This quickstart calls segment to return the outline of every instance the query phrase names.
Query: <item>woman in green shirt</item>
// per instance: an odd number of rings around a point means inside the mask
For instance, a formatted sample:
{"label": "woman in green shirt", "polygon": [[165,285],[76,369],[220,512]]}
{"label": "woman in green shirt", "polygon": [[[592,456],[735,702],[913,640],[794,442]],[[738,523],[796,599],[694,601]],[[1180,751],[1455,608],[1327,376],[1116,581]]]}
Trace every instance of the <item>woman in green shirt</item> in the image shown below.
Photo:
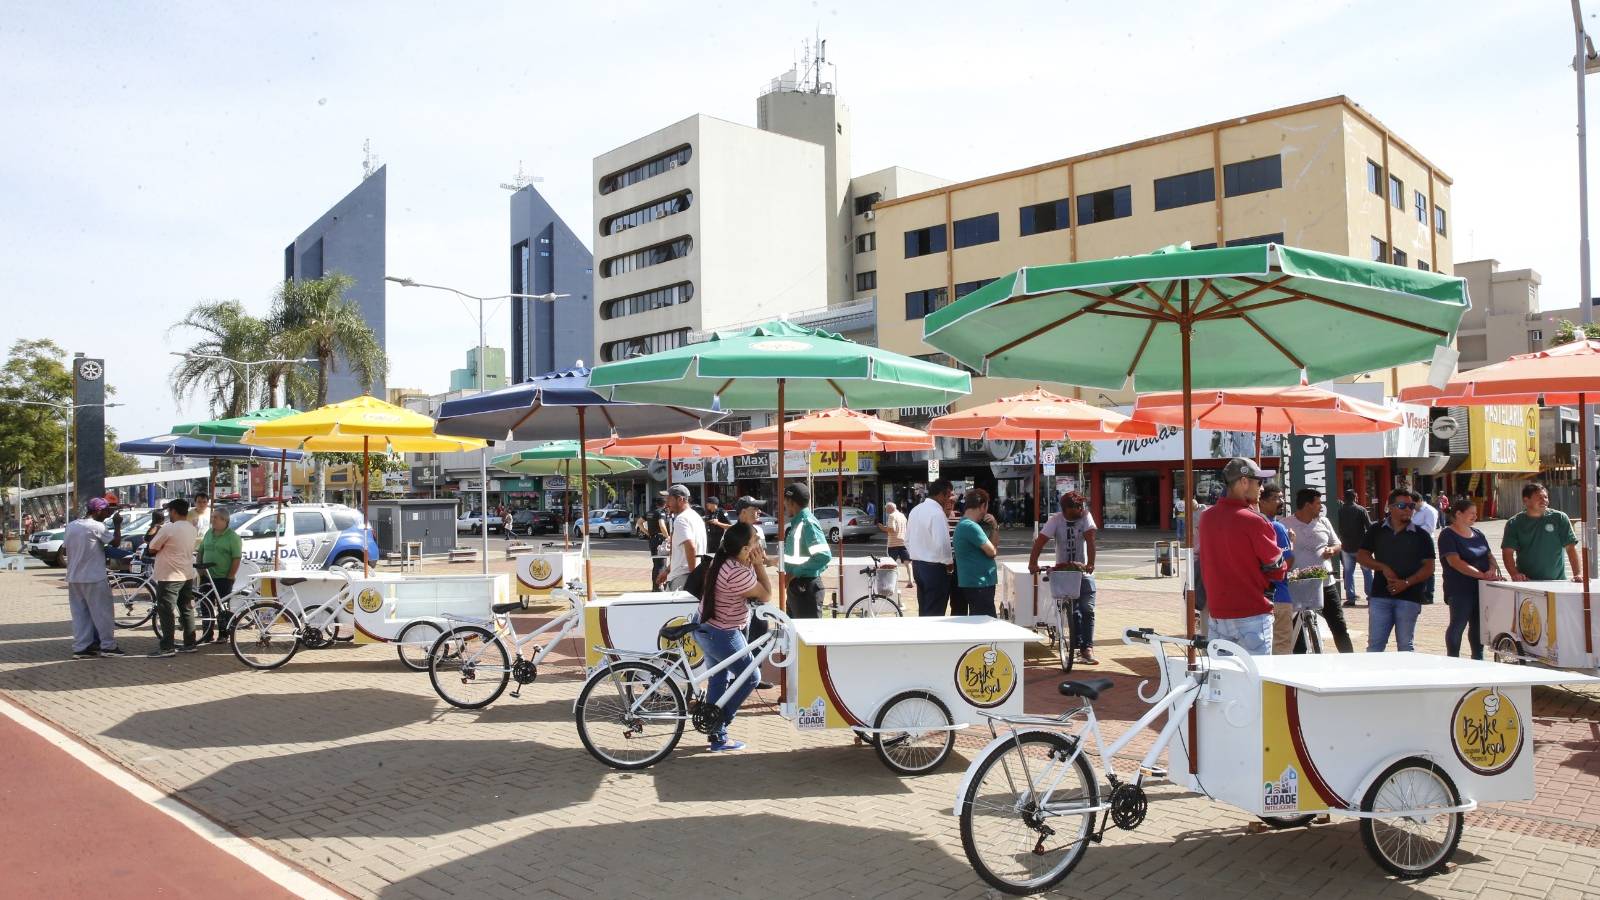
{"label": "woman in green shirt", "polygon": [[[229,527],[229,517],[226,511],[219,507],[213,507],[210,517],[210,527],[202,536],[199,547],[199,562],[210,565],[209,576],[214,584],[219,598],[227,597],[232,591],[242,557],[242,541],[238,534]],[[227,604],[220,604],[215,641],[226,642],[230,615]]]}
{"label": "woman in green shirt", "polygon": [[966,614],[995,616],[996,612],[994,600],[997,580],[996,549],[982,523],[988,512],[989,496],[983,489],[974,489],[967,492],[964,499],[964,515],[954,531],[953,547],[958,586],[966,608]]}

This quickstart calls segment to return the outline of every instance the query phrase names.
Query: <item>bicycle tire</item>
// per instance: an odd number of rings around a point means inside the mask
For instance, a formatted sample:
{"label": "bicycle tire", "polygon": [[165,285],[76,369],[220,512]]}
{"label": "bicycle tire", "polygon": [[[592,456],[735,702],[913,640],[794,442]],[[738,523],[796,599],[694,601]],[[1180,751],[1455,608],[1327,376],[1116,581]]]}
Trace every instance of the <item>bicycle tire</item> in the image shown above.
{"label": "bicycle tire", "polygon": [[[196,629],[196,643],[209,643],[215,638],[217,618],[217,606],[210,596],[194,598]],[[152,628],[158,638],[164,641],[168,638],[163,632],[160,618],[157,614],[151,618]],[[174,624],[175,628],[181,628],[181,623],[175,614]]]}
{"label": "bicycle tire", "polygon": [[[441,635],[429,650],[428,670],[431,683],[437,695],[452,706],[463,709],[481,709],[498,699],[507,687],[510,677],[510,656],[503,642],[488,629],[480,626],[460,626]],[[488,688],[487,695],[467,689],[468,684]]]}
{"label": "bicycle tire", "polygon": [[[621,770],[643,769],[667,758],[682,737],[687,717],[687,705],[680,687],[658,667],[641,661],[628,661],[600,666],[588,677],[573,709],[580,738],[587,751],[603,764]],[[627,722],[624,711],[632,707],[636,699],[635,691],[650,690],[646,697],[660,726],[652,733],[665,739],[655,748],[635,758],[613,750],[613,744],[635,744],[652,726],[642,721]],[[608,740],[602,724],[621,726],[616,740]],[[606,694],[606,689],[615,689],[616,695]]]}
{"label": "bicycle tire", "polygon": [[[1003,749],[979,760],[961,800],[960,831],[964,853],[977,874],[989,885],[1007,894],[1024,895],[1049,889],[1064,880],[1080,862],[1090,842],[1097,816],[1094,812],[1082,813],[1075,838],[1060,849],[1060,857],[1034,877],[1013,877],[1001,864],[1006,860],[1019,867],[1048,856],[1041,848],[1048,839],[1027,822],[1017,802],[1024,785],[1028,784],[1028,747],[1036,744],[1035,752],[1043,751],[1047,760],[1067,759],[1077,747],[1076,738],[1051,731],[1022,732]],[[1090,809],[1099,805],[1099,786],[1085,756],[1079,755],[1072,764],[1082,789],[1077,802]],[[1009,847],[990,848],[980,837],[991,831],[985,824],[991,815],[996,822],[1013,820],[1024,827],[1016,831]],[[1004,767],[992,789],[998,799],[984,801],[983,788],[997,767]],[[1069,816],[1057,816],[1052,821],[1065,821]],[[1062,836],[1059,828],[1051,838]]]}
{"label": "bicycle tire", "polygon": [[903,611],[897,602],[887,595],[879,594],[870,594],[853,600],[845,613],[846,618],[861,618],[898,617],[903,616]]}
{"label": "bicycle tire", "polygon": [[[294,656],[300,646],[299,635],[301,627],[297,617],[288,607],[278,601],[269,600],[251,603],[233,621],[229,634],[229,643],[236,657],[247,667],[260,670],[271,670],[283,666]],[[276,654],[267,652],[271,647],[279,647]]]}
{"label": "bicycle tire", "polygon": [[404,666],[413,671],[421,672],[430,670],[431,652],[432,647],[443,634],[444,630],[436,621],[421,619],[409,623],[400,631],[395,642],[398,657]]}
{"label": "bicycle tire", "polygon": [[874,722],[873,746],[883,764],[898,775],[915,776],[930,773],[943,764],[953,749],[955,734],[953,730],[924,731],[921,735],[915,733],[919,728],[937,728],[953,725],[953,719],[947,706],[930,690],[914,690],[900,693],[892,698],[879,710]]}
{"label": "bicycle tire", "polygon": [[1304,627],[1306,652],[1321,655],[1324,651],[1316,612],[1304,615]]}
{"label": "bicycle tire", "polygon": [[138,628],[154,619],[156,604],[156,593],[153,585],[139,578],[119,577],[111,580],[111,591],[113,599],[113,622],[118,629]]}
{"label": "bicycle tire", "polygon": [[[1390,818],[1362,818],[1359,823],[1362,838],[1368,852],[1383,869],[1401,878],[1419,878],[1445,871],[1460,842],[1464,828],[1464,813],[1455,812],[1439,815]],[[1376,812],[1380,804],[1387,807],[1420,808],[1415,798],[1431,792],[1431,801],[1450,806],[1460,805],[1459,790],[1446,772],[1434,762],[1418,755],[1399,760],[1387,768],[1373,783],[1363,799],[1361,809],[1369,813]],[[1443,818],[1443,832],[1436,840],[1429,836],[1419,836],[1420,831],[1435,825],[1429,820]],[[1402,786],[1398,783],[1404,777],[1411,783]]]}
{"label": "bicycle tire", "polygon": [[1057,647],[1063,674],[1072,672],[1075,659],[1074,643],[1075,635],[1072,612],[1075,600],[1057,600],[1056,604],[1057,612],[1057,625],[1056,629]]}

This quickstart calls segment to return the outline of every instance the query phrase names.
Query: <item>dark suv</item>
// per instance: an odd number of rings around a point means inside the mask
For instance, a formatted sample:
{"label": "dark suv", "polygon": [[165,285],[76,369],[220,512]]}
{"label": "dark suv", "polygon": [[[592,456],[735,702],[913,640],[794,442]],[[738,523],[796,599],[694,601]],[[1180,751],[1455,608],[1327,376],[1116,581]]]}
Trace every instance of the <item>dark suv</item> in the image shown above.
{"label": "dark suv", "polygon": [[529,535],[551,533],[559,533],[561,529],[561,516],[553,510],[534,509],[519,509],[512,514],[511,529],[516,534]]}

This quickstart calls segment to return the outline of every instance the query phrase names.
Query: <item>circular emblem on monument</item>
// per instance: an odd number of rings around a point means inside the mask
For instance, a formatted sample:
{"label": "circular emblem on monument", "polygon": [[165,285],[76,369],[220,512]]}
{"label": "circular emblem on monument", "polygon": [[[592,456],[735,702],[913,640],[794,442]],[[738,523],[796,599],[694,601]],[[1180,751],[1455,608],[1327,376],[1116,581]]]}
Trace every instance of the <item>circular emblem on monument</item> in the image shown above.
{"label": "circular emblem on monument", "polygon": [[84,360],[78,364],[78,374],[80,378],[89,381],[95,381],[100,379],[103,375],[103,366],[99,362],[92,360]]}

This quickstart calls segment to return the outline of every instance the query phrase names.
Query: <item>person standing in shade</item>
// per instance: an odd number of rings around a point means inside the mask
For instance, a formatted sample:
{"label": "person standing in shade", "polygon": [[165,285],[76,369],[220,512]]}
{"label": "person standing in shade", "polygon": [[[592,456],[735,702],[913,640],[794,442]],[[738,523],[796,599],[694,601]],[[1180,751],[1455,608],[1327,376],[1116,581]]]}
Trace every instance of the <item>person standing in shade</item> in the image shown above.
{"label": "person standing in shade", "polygon": [[905,515],[899,512],[897,505],[893,501],[885,503],[885,520],[883,524],[878,525],[879,530],[887,534],[887,544],[886,555],[898,565],[905,565],[909,567],[910,557],[905,546],[907,523]]}
{"label": "person standing in shade", "polygon": [[1339,587],[1332,574],[1332,560],[1341,553],[1341,542],[1332,523],[1325,516],[1321,492],[1313,488],[1304,488],[1296,492],[1294,513],[1281,517],[1281,523],[1288,530],[1291,540],[1293,556],[1299,567],[1321,566],[1326,576],[1321,613],[1328,626],[1340,653],[1354,653],[1340,600]]}
{"label": "person standing in shade", "polygon": [[94,497],[87,502],[85,516],[67,524],[61,550],[66,555],[68,596],[73,635],[72,656],[77,659],[126,656],[115,641],[114,603],[106,570],[106,547],[115,546],[121,539],[121,515],[116,516],[109,530],[103,522],[115,513],[115,507],[102,498]]}
{"label": "person standing in shade", "polygon": [[659,592],[662,588],[662,576],[667,567],[667,553],[670,530],[669,517],[664,508],[667,492],[662,490],[658,495],[656,506],[652,507],[646,518],[646,535],[652,561],[651,588],[652,592]]}
{"label": "person standing in shade", "polygon": [[195,526],[197,532],[202,532],[209,528],[210,522],[210,496],[205,493],[199,493],[194,496],[194,501],[187,518],[191,525]]}
{"label": "person standing in shade", "polygon": [[1432,537],[1439,527],[1439,511],[1428,502],[1425,496],[1412,491],[1416,498],[1417,507],[1413,516],[1413,524]]}
{"label": "person standing in shade", "polygon": [[989,497],[984,489],[974,489],[966,494],[964,501],[964,515],[957,525],[953,538],[953,555],[965,609],[956,614],[995,616],[994,597],[997,583],[996,548],[983,522],[988,513]]}
{"label": "person standing in shade", "polygon": [[1288,569],[1271,526],[1255,508],[1260,498],[1264,480],[1270,475],[1252,460],[1236,456],[1222,470],[1227,493],[1197,521],[1197,535],[1205,548],[1201,563],[1211,625],[1210,637],[1231,641],[1252,655],[1271,655],[1273,644],[1272,580],[1283,577]]}
{"label": "person standing in shade", "polygon": [[[1282,655],[1292,653],[1297,645],[1303,653],[1303,641],[1294,646],[1290,644],[1293,634],[1293,606],[1286,579],[1279,577],[1272,580],[1273,624],[1273,654]],[[1274,482],[1263,486],[1255,508],[1266,519],[1273,530],[1276,543],[1284,557],[1286,569],[1294,569],[1294,555],[1291,540],[1286,526],[1276,519],[1282,508],[1282,488]]]}
{"label": "person standing in shade", "polygon": [[[177,652],[193,652],[198,649],[196,641],[196,620],[193,595],[195,574],[193,564],[198,538],[198,531],[187,519],[189,508],[186,500],[176,499],[166,505],[169,520],[149,543],[148,548],[155,558],[154,572],[158,590],[156,612],[161,629],[159,649],[148,655],[156,658],[173,656]],[[175,625],[181,623],[184,642],[181,647],[175,647]]]}
{"label": "person standing in shade", "polygon": [[700,556],[708,548],[706,528],[703,520],[690,504],[690,493],[683,484],[674,484],[667,492],[667,510],[673,516],[669,541],[666,568],[658,577],[661,584],[668,590],[675,591],[682,590],[690,575],[698,565]]}
{"label": "person standing in shade", "polygon": [[708,536],[714,546],[720,545],[722,536],[733,523],[729,518],[725,510],[721,508],[720,500],[716,497],[711,497],[706,500],[704,521],[708,529]]}
{"label": "person standing in shade", "polygon": [[1080,662],[1091,665],[1099,664],[1092,654],[1096,599],[1096,587],[1093,575],[1097,551],[1097,526],[1091,514],[1086,511],[1084,498],[1078,491],[1070,491],[1061,495],[1058,501],[1059,512],[1051,515],[1033,542],[1029,560],[1029,572],[1039,572],[1039,556],[1047,540],[1055,542],[1055,569],[1082,572],[1079,594],[1071,609],[1074,644],[1068,651],[1078,653]]}
{"label": "person standing in shade", "polygon": [[[1502,555],[1507,573],[1512,581],[1558,581],[1570,576],[1575,581],[1582,581],[1576,536],[1570,518],[1563,512],[1550,508],[1548,493],[1541,483],[1535,482],[1522,487],[1523,510],[1507,521],[1502,540]],[[1565,554],[1567,566],[1563,568],[1563,549]]]}
{"label": "person standing in shade", "polygon": [[1422,605],[1428,602],[1427,584],[1433,579],[1436,553],[1432,536],[1414,523],[1413,517],[1421,496],[1401,487],[1391,492],[1387,517],[1370,528],[1358,557],[1358,563],[1376,573],[1369,601],[1369,632],[1368,653],[1385,651],[1390,631],[1394,632],[1398,651],[1412,651],[1415,627]]}
{"label": "person standing in shade", "polygon": [[1344,500],[1337,514],[1337,531],[1341,546],[1341,563],[1345,596],[1344,607],[1355,607],[1357,603],[1354,581],[1358,569],[1361,573],[1364,597],[1370,597],[1373,583],[1373,572],[1357,563],[1357,557],[1367,532],[1371,527],[1372,521],[1365,507],[1357,502],[1357,496],[1355,490],[1345,490]]}
{"label": "person standing in shade", "polygon": [[[200,562],[209,565],[208,576],[213,583],[218,597],[223,599],[232,593],[242,558],[242,541],[238,534],[230,528],[230,520],[226,511],[216,507],[212,512],[209,530],[202,536],[200,543]],[[225,642],[231,614],[226,603],[218,609],[218,620],[214,641],[221,643]]]}
{"label": "person standing in shade", "polygon": [[917,590],[920,616],[942,616],[947,614],[951,591],[951,577],[954,561],[947,513],[953,501],[951,482],[941,478],[930,485],[927,497],[913,509],[908,519],[906,534],[906,548],[912,562],[912,571]]}
{"label": "person standing in shade", "polygon": [[804,483],[790,482],[785,485],[783,496],[786,515],[786,528],[782,545],[782,567],[788,577],[785,598],[785,611],[792,618],[818,618],[822,590],[821,577],[832,560],[831,551],[821,527],[810,507],[811,500],[809,490]]}
{"label": "person standing in shade", "polygon": [[1481,660],[1485,657],[1480,628],[1479,586],[1481,581],[1499,580],[1500,573],[1487,538],[1476,526],[1477,512],[1475,502],[1469,496],[1462,496],[1448,504],[1448,524],[1438,537],[1438,558],[1444,563],[1443,582],[1445,601],[1449,609],[1449,620],[1445,636],[1447,656],[1459,657],[1463,632],[1467,636],[1472,658]]}

